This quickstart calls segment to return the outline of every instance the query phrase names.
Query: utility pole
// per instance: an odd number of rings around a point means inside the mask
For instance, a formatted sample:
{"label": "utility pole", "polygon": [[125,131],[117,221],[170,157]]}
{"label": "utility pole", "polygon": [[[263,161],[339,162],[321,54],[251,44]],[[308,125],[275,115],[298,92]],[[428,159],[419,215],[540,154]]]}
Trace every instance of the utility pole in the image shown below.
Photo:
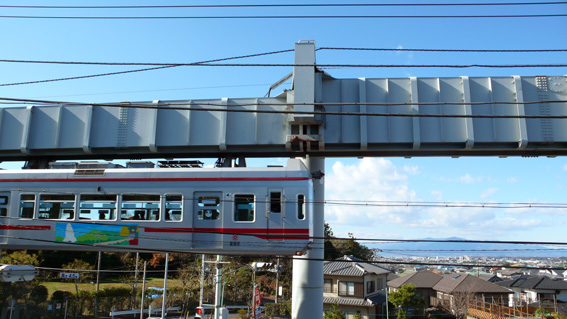
{"label": "utility pole", "polygon": [[205,254],[202,254],[202,262],[201,271],[200,286],[200,290],[199,307],[202,307],[203,305],[204,293],[205,275]]}
{"label": "utility pole", "polygon": [[279,281],[280,263],[280,259],[278,256],[277,260],[276,271],[276,282],[275,301],[276,305],[278,303],[279,285]]}
{"label": "utility pole", "polygon": [[222,303],[221,299],[222,289],[222,255],[217,255],[216,271],[215,284],[215,301],[214,318],[216,319],[220,319],[221,317],[221,313]]}
{"label": "utility pole", "polygon": [[140,317],[138,318],[142,319],[143,317],[144,304],[145,292],[146,271],[147,267],[147,261],[144,261],[144,265],[143,280],[142,286],[141,301]]}
{"label": "utility pole", "polygon": [[165,319],[166,298],[167,288],[167,281],[168,269],[169,253],[166,253],[165,266],[164,280],[163,293],[162,304],[161,315],[161,319]]}
{"label": "utility pole", "polygon": [[132,303],[132,307],[133,309],[136,302],[137,283],[139,269],[138,265],[139,261],[139,252],[136,252],[136,256],[135,275],[133,288],[132,299],[131,305]]}
{"label": "utility pole", "polygon": [[95,318],[98,317],[98,299],[100,276],[101,258],[101,251],[98,252],[97,269],[96,286],[96,290],[97,294],[95,300]]}

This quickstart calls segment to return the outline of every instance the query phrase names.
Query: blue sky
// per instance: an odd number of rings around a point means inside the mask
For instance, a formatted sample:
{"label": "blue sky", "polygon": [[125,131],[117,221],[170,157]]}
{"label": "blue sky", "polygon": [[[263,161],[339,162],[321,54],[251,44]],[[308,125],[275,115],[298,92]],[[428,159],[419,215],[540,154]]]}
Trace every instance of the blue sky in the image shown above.
{"label": "blue sky", "polygon": [[[318,47],[469,49],[564,49],[567,17],[546,18],[396,19],[223,19],[135,20],[81,20],[0,18],[1,59],[69,61],[185,63],[294,48],[294,43],[303,39],[315,40]],[[427,201],[490,202],[563,202],[567,184],[566,162],[564,158],[506,158],[412,158],[329,159],[327,159],[327,194],[329,199]],[[561,210],[537,209],[392,208],[328,206],[326,216],[338,236],[352,232],[356,237],[391,238],[413,238],[458,236],[473,239],[552,241],[564,241],[565,218],[567,214]],[[216,98],[263,97],[270,85],[291,71],[291,68],[178,67],[169,69],[79,80],[15,86],[0,86],[0,97],[87,102],[109,102]],[[544,14],[567,13],[567,5],[486,7],[259,8],[191,9],[96,9],[83,10],[2,8],[2,16],[204,16],[247,15],[451,15]],[[325,64],[565,64],[567,53],[446,53],[318,51],[317,63]],[[343,68],[324,70],[336,78],[435,77],[461,76],[566,75],[567,68],[457,69],[433,68]],[[0,84],[59,78],[137,69],[144,67],[55,65],[0,63]],[[293,52],[237,61],[244,63],[293,63]],[[164,5],[156,1],[81,1],[79,5]],[[0,1],[0,5],[78,5],[77,1]],[[207,1],[167,1],[167,5],[211,4]],[[285,3],[276,1],[249,1],[238,3],[256,4]],[[259,166],[280,160],[249,161]],[[464,1],[439,1],[430,3],[464,3]],[[346,3],[328,0],[308,3]],[[356,185],[353,176],[364,176]],[[215,0],[214,4],[235,3]]]}

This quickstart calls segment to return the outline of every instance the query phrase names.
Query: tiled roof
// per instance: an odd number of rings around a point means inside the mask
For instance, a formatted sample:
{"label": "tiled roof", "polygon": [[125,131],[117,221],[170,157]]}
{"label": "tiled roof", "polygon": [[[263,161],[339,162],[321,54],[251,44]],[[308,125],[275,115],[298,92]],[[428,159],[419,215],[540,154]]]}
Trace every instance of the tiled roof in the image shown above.
{"label": "tiled roof", "polygon": [[323,297],[323,304],[335,304],[342,305],[355,306],[372,307],[378,304],[380,304],[386,301],[386,297],[381,294],[377,294],[364,298],[353,298],[331,297]]}
{"label": "tiled roof", "polygon": [[453,274],[451,275],[445,276],[432,288],[435,290],[450,294],[455,292],[478,293],[494,293],[507,294],[511,291],[498,285],[467,274]]}
{"label": "tiled roof", "polygon": [[497,284],[504,287],[517,288],[539,289],[546,290],[567,290],[567,281],[561,280],[554,280],[547,277],[542,276],[538,276],[530,277],[522,276],[516,279],[499,282]]}
{"label": "tiled roof", "polygon": [[386,274],[390,272],[389,270],[376,266],[372,264],[363,262],[356,258],[351,256],[345,256],[332,261],[328,261],[324,262],[324,274],[327,275],[355,276],[360,277],[366,274]]}
{"label": "tiled roof", "polygon": [[441,275],[434,273],[430,271],[420,271],[415,273],[392,280],[388,282],[388,287],[398,288],[405,284],[412,284],[416,286],[416,288],[432,288],[436,284],[443,278]]}

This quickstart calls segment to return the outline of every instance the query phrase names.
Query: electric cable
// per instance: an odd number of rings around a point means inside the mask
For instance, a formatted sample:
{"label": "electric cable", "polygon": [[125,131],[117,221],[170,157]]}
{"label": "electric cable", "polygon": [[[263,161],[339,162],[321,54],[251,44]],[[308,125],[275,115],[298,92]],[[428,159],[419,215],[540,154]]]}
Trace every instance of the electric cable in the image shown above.
{"label": "electric cable", "polygon": [[476,19],[480,18],[484,19],[497,18],[553,18],[566,17],[567,14],[501,14],[499,15],[269,15],[231,16],[45,16],[23,15],[1,15],[0,18],[9,19],[50,19],[73,20],[210,20],[218,19],[233,20],[264,19]]}
{"label": "electric cable", "polygon": [[[567,119],[567,115],[494,115],[472,114],[437,114],[415,113],[344,112],[332,111],[318,111],[274,110],[246,109],[240,109],[228,108],[231,106],[236,106],[240,107],[249,106],[270,106],[270,104],[262,103],[244,103],[232,105],[217,103],[179,102],[161,102],[157,104],[148,104],[150,103],[139,104],[127,102],[117,103],[95,103],[73,102],[63,102],[47,101],[28,99],[2,98],[0,96],[0,100],[13,102],[14,101],[37,103],[83,106],[98,106],[124,108],[179,110],[213,112],[251,113],[264,114],[287,114],[324,115],[353,116],[384,117],[434,118],[457,118],[512,119]],[[351,103],[278,103],[273,105],[282,106],[293,106],[310,105],[319,106],[344,105],[395,105],[399,106],[428,105],[495,105],[499,104],[514,105],[524,105],[548,103],[566,103],[566,100],[547,100],[543,101],[515,102],[460,102],[394,103],[359,103],[355,102]],[[204,107],[181,107],[175,105],[210,106],[215,106],[220,108]]]}
{"label": "electric cable", "polygon": [[[36,98],[49,98],[58,97],[81,96],[94,96],[107,95],[122,94],[139,93],[158,92],[173,91],[196,90],[214,89],[223,88],[228,88],[251,87],[263,87],[268,86],[273,84],[271,83],[263,83],[261,84],[252,84],[230,85],[214,86],[192,87],[180,88],[158,89],[145,90],[131,91],[122,91],[108,92],[88,93],[72,94],[51,96],[47,96],[35,97]],[[290,84],[289,83],[284,84]]]}
{"label": "electric cable", "polygon": [[471,6],[475,7],[482,6],[533,6],[562,5],[567,4],[565,1],[547,1],[545,2],[497,2],[489,3],[485,2],[477,3],[332,3],[310,4],[219,4],[197,5],[129,5],[107,6],[64,6],[32,5],[0,5],[0,8],[45,9],[142,9],[197,8],[267,8],[290,7],[417,7],[440,6],[448,7],[461,6]]}
{"label": "electric cable", "polygon": [[[292,48],[287,50],[283,50],[237,56],[195,62],[182,65],[178,64],[159,63],[154,65],[160,65],[156,67],[131,70],[114,72],[79,76],[54,79],[39,80],[14,83],[8,83],[0,84],[0,87],[7,86],[34,84],[53,82],[60,81],[83,79],[90,78],[114,75],[133,73],[149,71],[183,66],[196,65],[204,63],[208,63],[224,61],[238,59],[256,57],[281,53],[292,52]],[[134,64],[130,63],[126,64],[92,63],[85,63],[66,62],[62,63],[54,63],[57,64],[76,64],[99,65],[150,65],[148,64]],[[40,63],[46,63],[53,64],[51,61],[44,61]],[[8,62],[8,60],[0,61],[1,62]],[[11,60],[15,62],[20,60]]]}
{"label": "electric cable", "polygon": [[[444,266],[453,267],[455,266],[471,268],[482,267],[505,267],[515,269],[542,270],[565,270],[561,267],[545,267],[497,265],[491,264],[473,264],[438,262],[428,262],[406,261],[401,262],[397,261],[382,260],[378,261],[370,260],[355,260],[335,259],[313,258],[303,256],[296,258],[298,257],[279,256],[276,254],[273,256],[277,256],[281,259],[299,261],[314,261],[331,262],[354,263],[382,264],[407,265],[436,266]],[[135,251],[146,252],[175,253],[192,254],[203,254],[201,253],[182,252],[170,249],[148,250],[138,247],[136,247]],[[66,243],[70,245],[85,246],[93,246],[79,243]],[[48,240],[38,240],[36,241],[51,242],[55,242]],[[119,251],[122,247],[115,249]],[[132,251],[131,247],[130,249],[124,251]],[[27,239],[31,241],[36,239]],[[117,246],[113,246],[113,248],[118,248]],[[18,238],[22,240],[26,238]],[[266,257],[266,255],[262,255],[262,257]],[[6,236],[0,236],[1,238]]]}
{"label": "electric cable", "polygon": [[[476,244],[503,244],[526,245],[538,245],[561,246],[567,246],[567,242],[535,241],[519,241],[475,240],[447,239],[423,239],[371,238],[345,237],[325,237],[288,234],[284,234],[286,238],[310,239],[329,240],[352,241],[364,241],[380,243],[405,243],[409,242],[414,243],[447,243]],[[229,232],[221,232],[210,230],[198,230],[189,229],[185,230],[179,230],[179,233],[212,234],[219,235],[227,235],[250,236],[255,237],[260,236],[268,238],[273,237],[281,237],[283,234],[272,234],[252,233],[248,234]],[[115,224],[91,222],[86,224],[92,224],[110,226],[128,226],[133,227],[133,225],[128,225],[128,221],[120,221],[124,224]],[[183,241],[183,239],[176,239],[157,237],[146,237],[142,239],[154,239],[164,241]],[[58,220],[42,219],[42,222],[62,223],[62,220]],[[155,226],[135,225],[139,228],[155,228]],[[3,218],[20,219],[17,217],[0,217]],[[67,244],[62,242],[57,242],[61,244]],[[291,245],[296,243],[287,243]]]}
{"label": "electric cable", "polygon": [[319,51],[329,50],[340,51],[368,51],[391,52],[428,52],[451,53],[539,53],[562,52],[567,52],[567,49],[436,49],[414,48],[360,48],[350,47],[352,48],[344,47],[321,47],[316,49]]}
{"label": "electric cable", "polygon": [[[567,64],[329,64],[319,64],[283,63],[215,63],[223,61],[289,52],[294,52],[290,49],[258,54],[234,57],[187,63],[181,62],[105,62],[83,61],[60,61],[38,60],[28,60],[0,59],[0,62],[7,63],[51,64],[64,65],[86,65],[109,66],[182,66],[209,67],[311,67],[326,68],[330,67],[351,68],[471,68],[475,67],[484,68],[524,68],[541,67],[545,68],[556,67],[565,67]],[[567,51],[567,49],[556,49],[560,52]],[[395,52],[396,49],[389,49]]]}

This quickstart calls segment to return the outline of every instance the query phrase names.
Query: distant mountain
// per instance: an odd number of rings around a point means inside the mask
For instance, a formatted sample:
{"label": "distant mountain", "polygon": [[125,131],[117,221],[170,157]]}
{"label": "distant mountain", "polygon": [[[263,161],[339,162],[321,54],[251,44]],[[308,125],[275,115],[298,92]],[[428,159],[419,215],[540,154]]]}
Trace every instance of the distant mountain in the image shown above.
{"label": "distant mountain", "polygon": [[383,243],[373,243],[366,246],[372,249],[379,249],[383,251],[376,254],[387,257],[398,256],[449,257],[464,256],[487,257],[563,257],[567,256],[567,246],[561,247],[550,247],[538,245],[509,244],[487,243],[472,243],[448,242],[449,241],[466,241],[467,239],[455,237],[445,238],[446,239],[432,238],[425,238],[419,240],[434,240],[443,242],[405,242]]}

